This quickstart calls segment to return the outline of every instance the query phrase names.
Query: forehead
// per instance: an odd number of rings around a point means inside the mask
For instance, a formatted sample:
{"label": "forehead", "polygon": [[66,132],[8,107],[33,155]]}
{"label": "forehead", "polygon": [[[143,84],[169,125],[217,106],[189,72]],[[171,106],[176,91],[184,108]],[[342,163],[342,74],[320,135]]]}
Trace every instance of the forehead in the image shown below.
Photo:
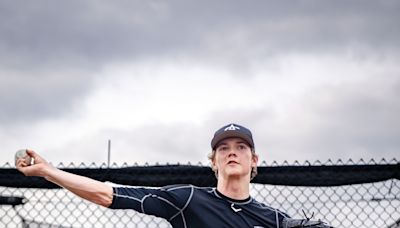
{"label": "forehead", "polygon": [[216,148],[222,145],[235,144],[241,144],[243,143],[249,146],[247,142],[245,140],[238,137],[231,137],[233,138],[228,138],[220,141],[216,146]]}

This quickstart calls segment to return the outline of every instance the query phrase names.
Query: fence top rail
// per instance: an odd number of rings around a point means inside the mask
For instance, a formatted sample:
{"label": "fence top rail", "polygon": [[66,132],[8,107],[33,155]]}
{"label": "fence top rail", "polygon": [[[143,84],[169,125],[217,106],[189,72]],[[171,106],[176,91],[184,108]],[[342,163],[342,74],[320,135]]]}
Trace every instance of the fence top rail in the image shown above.
{"label": "fence top rail", "polygon": [[[263,163],[258,167],[258,174],[251,183],[292,186],[336,186],[377,182],[392,179],[400,179],[400,163],[394,159],[382,164],[382,160],[378,163],[365,162],[356,164],[346,163],[348,164],[321,164],[317,162],[300,165],[300,163],[286,164],[280,166],[272,165],[268,166]],[[124,166],[97,166],[93,163],[87,166],[83,163],[76,165],[72,163],[67,166],[58,166],[62,169],[72,173],[89,177],[101,181],[107,181],[119,184],[141,186],[152,186],[156,187],[174,184],[192,184],[198,186],[216,186],[216,179],[213,172],[209,166],[201,166],[200,163],[192,165],[166,165]],[[8,167],[0,168],[0,186],[23,188],[59,188],[55,184],[51,183],[40,177],[25,177],[14,168]]]}
{"label": "fence top rail", "polygon": [[[334,165],[381,165],[396,164],[400,163],[396,158],[386,159],[387,158],[375,159],[361,159],[356,160],[350,159],[346,160],[340,159],[335,160],[331,159],[327,159],[326,161],[322,161],[318,160],[312,161],[304,160],[306,161],[300,161],[296,160],[292,161],[285,160],[281,162],[276,161],[268,162],[264,160],[260,162],[258,166],[273,166],[271,167],[280,166],[312,166],[325,165],[329,166]],[[70,162],[65,163],[61,162],[55,165],[55,166],[59,168],[117,168],[132,167],[155,166],[184,165],[195,166],[208,166],[208,164],[203,164],[200,162],[195,163],[189,162],[178,162],[174,163],[166,162],[167,163],[159,162],[151,163],[145,162],[144,164],[140,164],[136,162],[132,163],[125,162],[120,164],[114,162],[109,165],[105,162],[99,163],[91,162],[87,163],[83,162],[78,163]],[[14,168],[15,166],[13,163],[7,162],[0,166],[0,168]]]}

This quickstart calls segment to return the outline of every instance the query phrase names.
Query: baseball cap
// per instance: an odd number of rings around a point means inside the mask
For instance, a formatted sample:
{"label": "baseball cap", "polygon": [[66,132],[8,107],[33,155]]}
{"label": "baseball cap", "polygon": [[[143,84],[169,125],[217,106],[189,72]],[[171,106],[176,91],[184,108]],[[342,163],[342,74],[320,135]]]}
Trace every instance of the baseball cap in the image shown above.
{"label": "baseball cap", "polygon": [[211,146],[213,150],[214,150],[218,143],[225,139],[229,138],[236,137],[240,138],[244,140],[249,144],[251,148],[254,148],[254,143],[251,131],[248,129],[244,127],[237,124],[231,123],[225,126],[224,126],[215,132],[213,139],[212,137]]}

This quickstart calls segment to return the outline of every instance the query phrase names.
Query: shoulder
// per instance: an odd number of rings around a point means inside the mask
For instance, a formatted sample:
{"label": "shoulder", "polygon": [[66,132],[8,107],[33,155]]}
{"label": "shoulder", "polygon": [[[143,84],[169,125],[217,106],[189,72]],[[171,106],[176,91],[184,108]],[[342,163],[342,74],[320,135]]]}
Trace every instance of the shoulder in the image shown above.
{"label": "shoulder", "polygon": [[160,188],[160,190],[167,191],[176,191],[181,190],[185,191],[186,190],[190,190],[194,188],[194,186],[193,185],[183,184],[178,184],[174,185],[168,185]]}
{"label": "shoulder", "polygon": [[160,190],[165,191],[171,192],[176,191],[180,191],[184,192],[186,191],[200,193],[200,192],[207,193],[212,193],[212,195],[215,189],[216,188],[208,187],[198,187],[193,185],[187,184],[179,184],[175,185],[170,185],[160,188]]}
{"label": "shoulder", "polygon": [[257,210],[263,211],[265,213],[269,214],[273,214],[280,217],[285,218],[290,218],[290,216],[284,212],[278,209],[261,202],[258,201],[253,198],[251,205]]}
{"label": "shoulder", "polygon": [[160,188],[162,189],[160,190],[171,196],[177,199],[181,199],[186,201],[189,202],[193,200],[197,203],[199,203],[199,201],[207,201],[212,198],[216,198],[214,191],[215,191],[215,188],[209,187],[198,187],[193,185],[181,184],[179,185],[171,185]]}

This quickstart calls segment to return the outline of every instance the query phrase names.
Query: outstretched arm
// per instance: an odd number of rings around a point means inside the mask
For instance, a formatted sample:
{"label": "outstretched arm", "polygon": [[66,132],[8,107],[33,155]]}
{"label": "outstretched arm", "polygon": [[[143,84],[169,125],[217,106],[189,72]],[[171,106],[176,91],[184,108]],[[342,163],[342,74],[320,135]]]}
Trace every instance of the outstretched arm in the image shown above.
{"label": "outstretched arm", "polygon": [[27,150],[28,156],[32,157],[35,162],[31,165],[26,164],[25,159],[19,158],[16,162],[16,168],[26,176],[38,176],[43,177],[47,180],[56,184],[70,191],[80,197],[102,206],[107,207],[111,205],[113,197],[113,190],[111,186],[99,181],[89,178],[66,172],[56,168],[51,165],[44,159],[32,150]]}

